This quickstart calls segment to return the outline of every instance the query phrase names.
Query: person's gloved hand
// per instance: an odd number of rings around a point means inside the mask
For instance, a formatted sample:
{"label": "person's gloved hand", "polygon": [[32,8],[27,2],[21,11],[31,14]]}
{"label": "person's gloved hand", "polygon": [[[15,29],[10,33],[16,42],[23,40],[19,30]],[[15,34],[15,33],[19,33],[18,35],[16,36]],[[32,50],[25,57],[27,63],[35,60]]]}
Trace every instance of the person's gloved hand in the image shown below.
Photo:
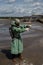
{"label": "person's gloved hand", "polygon": [[31,27],[33,25],[28,25]]}
{"label": "person's gloved hand", "polygon": [[30,30],[28,29],[30,28],[26,28],[26,31]]}

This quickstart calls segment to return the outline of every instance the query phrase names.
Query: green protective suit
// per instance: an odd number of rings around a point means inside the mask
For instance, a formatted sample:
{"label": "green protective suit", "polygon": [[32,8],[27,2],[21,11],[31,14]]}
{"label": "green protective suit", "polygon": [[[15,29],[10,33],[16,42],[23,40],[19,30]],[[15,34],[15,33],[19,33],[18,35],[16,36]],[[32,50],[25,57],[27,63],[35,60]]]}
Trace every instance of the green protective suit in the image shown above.
{"label": "green protective suit", "polygon": [[20,33],[24,32],[26,28],[26,26],[22,26],[16,27],[18,26],[14,26],[13,25],[12,30],[14,34],[12,35],[15,37],[12,38],[11,47],[11,53],[14,54],[18,54],[23,52],[23,43],[21,38]]}

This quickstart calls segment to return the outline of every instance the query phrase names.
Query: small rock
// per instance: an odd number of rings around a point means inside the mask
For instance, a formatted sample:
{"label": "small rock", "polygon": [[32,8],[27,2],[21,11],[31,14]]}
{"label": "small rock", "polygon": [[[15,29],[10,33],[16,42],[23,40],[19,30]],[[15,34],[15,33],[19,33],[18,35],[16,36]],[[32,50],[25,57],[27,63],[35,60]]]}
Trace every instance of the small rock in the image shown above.
{"label": "small rock", "polygon": [[33,65],[31,62],[29,65]]}

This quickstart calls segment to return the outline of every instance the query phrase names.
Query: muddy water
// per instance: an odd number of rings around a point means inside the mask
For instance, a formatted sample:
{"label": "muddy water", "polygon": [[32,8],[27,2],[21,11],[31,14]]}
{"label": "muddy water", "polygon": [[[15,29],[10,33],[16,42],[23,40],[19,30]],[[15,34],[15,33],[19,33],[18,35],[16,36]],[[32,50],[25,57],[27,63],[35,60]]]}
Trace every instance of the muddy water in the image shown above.
{"label": "muddy water", "polygon": [[[22,38],[27,38],[32,37],[32,38],[36,37],[43,36],[43,24],[36,22],[38,23],[34,22],[36,23],[32,23],[31,29],[28,31],[26,31],[23,33],[21,35]],[[9,26],[7,25],[6,27],[5,23],[1,23],[3,24],[0,24],[0,48],[2,46],[6,46],[6,44],[9,45],[9,42],[10,44],[11,38],[9,32]],[[5,42],[8,41],[8,44]]]}
{"label": "muddy water", "polygon": [[[24,43],[24,50],[23,54],[27,59],[28,57],[28,63],[35,65],[42,65],[43,63],[43,24],[36,22],[38,23],[34,22],[33,22],[30,30],[23,33],[21,35],[22,38]],[[11,39],[9,32],[9,26],[7,26],[2,23],[1,25],[0,23],[0,49],[7,48],[5,47],[10,47]],[[2,56],[2,55],[1,54],[1,56]],[[5,57],[5,59],[6,59],[6,58]],[[2,61],[1,60],[1,62],[2,62]]]}

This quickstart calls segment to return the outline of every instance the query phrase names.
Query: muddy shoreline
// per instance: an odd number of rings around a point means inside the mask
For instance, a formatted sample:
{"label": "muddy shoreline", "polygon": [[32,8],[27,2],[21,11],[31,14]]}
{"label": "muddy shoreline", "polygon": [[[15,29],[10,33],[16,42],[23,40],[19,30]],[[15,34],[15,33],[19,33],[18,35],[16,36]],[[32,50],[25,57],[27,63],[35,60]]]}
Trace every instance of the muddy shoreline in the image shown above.
{"label": "muddy shoreline", "polygon": [[[33,25],[30,31],[31,32],[26,32],[22,34],[23,43],[24,45],[24,49],[23,56],[28,59],[28,63],[32,63],[34,65],[42,65],[43,63],[43,24],[37,23],[35,22],[31,25]],[[5,64],[3,65],[9,65],[10,62],[10,65],[14,65],[11,60],[11,59],[8,58],[8,56],[6,56],[6,52],[8,54],[10,52],[7,52],[11,49],[10,48],[11,39],[8,31],[7,30],[8,33],[2,33],[4,32],[0,33],[0,64],[1,65]],[[2,51],[2,50],[5,51],[5,53],[3,52]],[[5,39],[1,39],[3,37]]]}

